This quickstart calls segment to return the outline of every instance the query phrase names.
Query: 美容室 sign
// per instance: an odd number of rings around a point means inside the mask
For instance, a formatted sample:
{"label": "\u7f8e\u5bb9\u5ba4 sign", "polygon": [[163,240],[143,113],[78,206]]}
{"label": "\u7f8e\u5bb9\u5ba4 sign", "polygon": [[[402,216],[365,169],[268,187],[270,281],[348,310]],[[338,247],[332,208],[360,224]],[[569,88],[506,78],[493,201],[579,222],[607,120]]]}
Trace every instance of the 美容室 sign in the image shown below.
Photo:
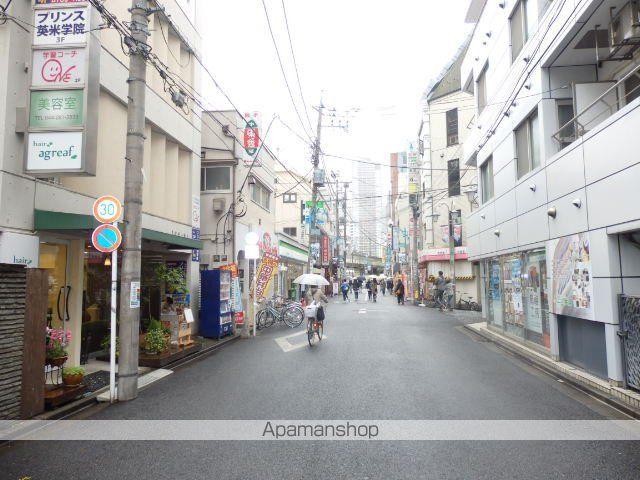
{"label": "\u7f8e\u5bb9\u5ba4 sign", "polygon": [[75,89],[71,90],[57,90],[31,91],[30,104],[29,127],[36,128],[58,129],[83,126],[83,99],[84,95],[82,89]]}
{"label": "\u7f8e\u5bb9\u5ba4 sign", "polygon": [[53,49],[33,50],[32,85],[36,87],[67,86],[80,85],[85,82],[85,50],[82,48],[71,48],[67,49]]}
{"label": "\u7f8e\u5bb9\u5ba4 sign", "polygon": [[243,155],[243,159],[245,166],[253,165],[253,167],[257,167],[262,166],[256,156],[261,143],[260,133],[261,123],[261,114],[258,112],[253,112],[244,114],[246,122],[242,127]]}
{"label": "\u7f8e\u5bb9\u5ba4 sign", "polygon": [[78,169],[82,168],[82,152],[83,132],[38,132],[36,133],[29,133],[27,153],[27,170],[56,171],[60,171]]}
{"label": "\u7f8e\u5bb9\u5ba4 sign", "polygon": [[35,9],[34,14],[34,35],[33,44],[38,46],[43,45],[57,45],[83,43],[86,42],[87,31],[90,29],[89,11],[84,5],[72,8]]}

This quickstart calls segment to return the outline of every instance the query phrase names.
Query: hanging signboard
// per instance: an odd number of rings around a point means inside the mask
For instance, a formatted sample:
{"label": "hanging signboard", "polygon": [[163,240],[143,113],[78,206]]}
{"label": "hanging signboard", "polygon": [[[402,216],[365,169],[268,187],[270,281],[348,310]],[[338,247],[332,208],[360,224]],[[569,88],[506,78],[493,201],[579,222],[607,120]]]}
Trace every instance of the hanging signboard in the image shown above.
{"label": "hanging signboard", "polygon": [[72,48],[68,49],[54,49],[34,50],[33,55],[32,78],[32,86],[37,87],[51,87],[80,85],[85,82],[85,50],[82,48]]}
{"label": "hanging signboard", "polygon": [[244,165],[248,167],[252,165],[254,168],[261,166],[260,161],[256,157],[261,144],[260,130],[261,128],[261,114],[258,112],[252,112],[250,113],[245,113],[244,115],[246,122],[242,127],[242,134],[241,136],[243,144],[243,159]]}
{"label": "hanging signboard", "polygon": [[36,10],[34,20],[35,20],[33,45],[58,45],[82,43],[86,42],[87,33],[90,28],[90,18],[89,11],[84,5],[72,8],[62,8],[40,9]]}
{"label": "hanging signboard", "polygon": [[321,241],[322,254],[321,255],[322,261],[322,265],[325,266],[329,265],[330,259],[329,237],[327,235],[323,235]]}
{"label": "hanging signboard", "polygon": [[29,119],[30,128],[63,129],[77,127],[82,127],[84,122],[83,115],[83,98],[84,94],[82,89],[75,89],[73,90],[55,90],[33,91],[31,93]]}
{"label": "hanging signboard", "polygon": [[27,170],[40,170],[61,171],[81,168],[82,164],[82,154],[83,134],[80,130],[76,132],[51,132],[31,133],[29,136],[27,158]]}

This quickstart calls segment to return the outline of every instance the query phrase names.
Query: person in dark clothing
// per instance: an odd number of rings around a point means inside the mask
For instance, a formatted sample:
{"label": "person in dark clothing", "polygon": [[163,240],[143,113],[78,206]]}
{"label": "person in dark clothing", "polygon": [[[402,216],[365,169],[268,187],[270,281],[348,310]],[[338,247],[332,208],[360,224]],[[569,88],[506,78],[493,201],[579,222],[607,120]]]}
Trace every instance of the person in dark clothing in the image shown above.
{"label": "person in dark clothing", "polygon": [[398,279],[394,290],[395,296],[396,294],[398,304],[400,304],[404,305],[405,289],[401,279]]}
{"label": "person in dark clothing", "polygon": [[391,292],[393,291],[393,281],[390,277],[386,282],[387,289]]}
{"label": "person in dark clothing", "polygon": [[377,302],[378,283],[377,279],[373,279],[373,281],[371,285],[371,289],[372,297],[374,303]]}
{"label": "person in dark clothing", "polygon": [[350,301],[348,294],[350,288],[348,283],[346,279],[344,279],[341,285],[341,289],[343,296],[343,301],[346,302]]}
{"label": "person in dark clothing", "polygon": [[370,280],[369,279],[366,283],[366,287],[368,295],[368,301],[371,301],[372,299],[372,281]]}

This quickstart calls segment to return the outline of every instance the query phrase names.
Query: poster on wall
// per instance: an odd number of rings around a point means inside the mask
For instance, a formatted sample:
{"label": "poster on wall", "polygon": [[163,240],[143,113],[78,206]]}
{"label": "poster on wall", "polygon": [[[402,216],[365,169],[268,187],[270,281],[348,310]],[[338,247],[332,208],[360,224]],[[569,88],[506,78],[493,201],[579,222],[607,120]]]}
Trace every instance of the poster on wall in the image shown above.
{"label": "poster on wall", "polygon": [[544,280],[542,276],[545,272],[541,272],[541,265],[545,260],[545,254],[542,252],[527,255],[527,261],[524,285],[524,294],[526,302],[526,315],[527,329],[531,331],[543,334],[543,311],[542,300]]}
{"label": "poster on wall", "polygon": [[588,233],[581,233],[549,241],[547,247],[551,260],[551,295],[549,308],[554,314],[565,315],[594,321],[592,272],[590,246]]}

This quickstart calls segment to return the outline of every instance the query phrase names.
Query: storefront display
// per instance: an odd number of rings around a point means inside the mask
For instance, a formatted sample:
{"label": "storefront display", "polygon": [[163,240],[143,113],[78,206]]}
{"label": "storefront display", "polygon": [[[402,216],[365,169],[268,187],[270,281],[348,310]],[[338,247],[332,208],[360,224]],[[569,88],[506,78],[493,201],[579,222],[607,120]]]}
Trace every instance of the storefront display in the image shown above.
{"label": "storefront display", "polygon": [[511,335],[547,348],[550,346],[547,288],[546,256],[545,249],[531,251],[509,255],[485,261],[485,302],[487,309],[487,320],[489,324]]}

